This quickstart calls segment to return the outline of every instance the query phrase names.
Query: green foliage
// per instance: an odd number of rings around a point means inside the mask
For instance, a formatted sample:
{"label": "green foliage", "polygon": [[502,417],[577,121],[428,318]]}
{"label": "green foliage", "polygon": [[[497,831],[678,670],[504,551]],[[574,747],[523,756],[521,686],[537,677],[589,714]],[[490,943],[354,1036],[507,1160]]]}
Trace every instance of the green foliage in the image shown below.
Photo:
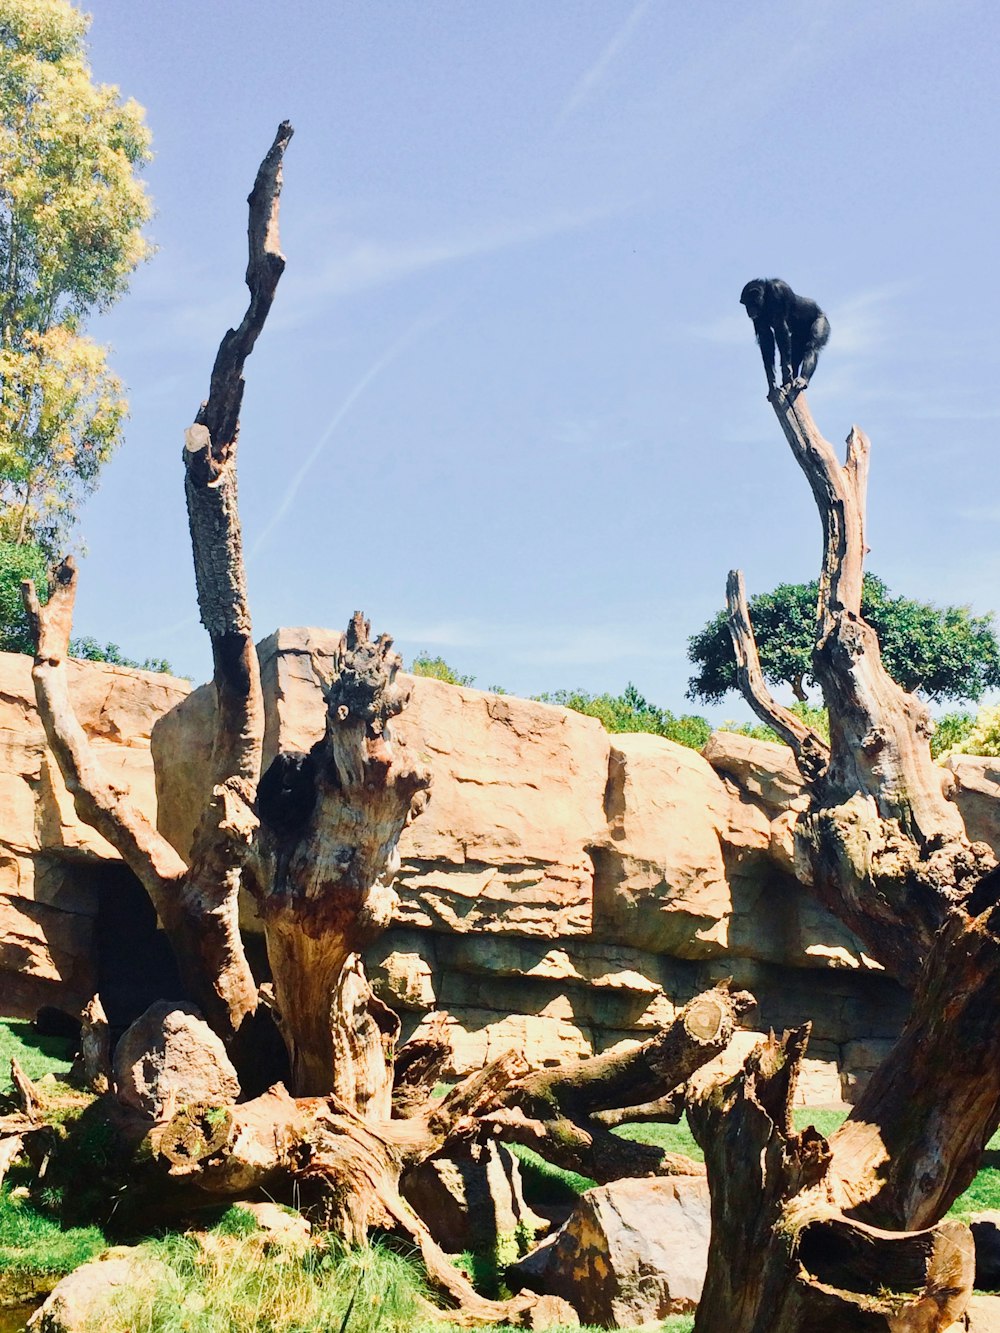
{"label": "green foliage", "polygon": [[1000,704],[981,708],[963,737],[950,747],[952,752],[996,757],[1000,755]]}
{"label": "green foliage", "polygon": [[952,751],[961,751],[963,743],[967,741],[975,728],[976,715],[966,711],[955,711],[935,719],[935,732],[931,738],[930,745],[932,757],[938,758]]}
{"label": "green foliage", "polygon": [[141,661],[130,658],[123,653],[118,645],[112,642],[102,645],[92,637],[81,637],[70,640],[70,655],[80,660],[103,662],[129,668],[174,675],[171,664],[166,659],[156,658],[147,658]]}
{"label": "green foliage", "polygon": [[119,441],[127,407],[119,380],[107,367],[106,351],[80,332],[87,313],[109,307],[125,290],[131,273],[152,251],[140,232],[152,212],[150,202],[136,174],[149,157],[149,140],[141,108],[133,101],[122,102],[117,88],[93,83],[84,41],[90,18],[65,0],[5,0],[0,13],[0,535],[15,542],[33,541],[55,555],[80,506]]}
{"label": "green foliage", "polygon": [[[873,574],[865,574],[861,611],[878,635],[886,670],[903,688],[932,700],[957,699],[979,700],[987,689],[1000,687],[1000,650],[992,615],[974,617],[967,607],[941,607],[891,595],[885,584]],[[816,683],[811,671],[818,587],[816,583],[785,585],[750,598],[749,605],[764,676],[773,685],[789,684],[799,699],[805,698],[805,686]],[[718,703],[728,691],[737,689],[736,669],[726,612],[722,611],[688,642],[688,656],[698,669],[689,681],[688,698]]]}
{"label": "green foliage", "polygon": [[253,1213],[237,1204],[228,1208],[217,1221],[212,1228],[213,1234],[227,1237],[242,1238],[252,1235],[260,1230],[258,1222]]}
{"label": "green foliage", "polygon": [[620,696],[605,694],[595,696],[579,690],[561,690],[536,696],[539,701],[560,705],[599,719],[610,733],[647,732],[659,735],[694,749],[701,749],[707,741],[712,729],[703,717],[692,715],[677,716],[648,702],[630,682]]}
{"label": "green foliage", "polygon": [[18,544],[0,540],[0,650],[9,652],[34,653],[33,643],[21,595],[21,581],[31,579],[41,590],[47,586],[48,562],[43,550],[35,543]]}
{"label": "green foliage", "polygon": [[426,652],[417,655],[413,660],[410,667],[411,674],[436,679],[452,685],[465,686],[472,686],[475,680],[473,676],[462,675],[458,673],[440,656],[432,657]]}

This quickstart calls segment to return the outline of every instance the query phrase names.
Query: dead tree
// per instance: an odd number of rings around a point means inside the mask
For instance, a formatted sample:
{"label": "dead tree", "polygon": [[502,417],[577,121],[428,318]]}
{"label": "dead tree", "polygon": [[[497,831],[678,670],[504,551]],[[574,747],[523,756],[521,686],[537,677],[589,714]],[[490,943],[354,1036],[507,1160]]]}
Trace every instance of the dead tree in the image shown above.
{"label": "dead tree", "polygon": [[[633,1051],[601,1057],[552,1072],[534,1072],[512,1051],[435,1102],[429,1094],[441,1048],[426,1042],[395,1060],[399,1020],[370,991],[360,953],[392,919],[398,837],[426,803],[430,777],[392,735],[392,720],[408,702],[388,635],[373,639],[363,615],[354,614],[326,685],[325,734],[308,754],[281,754],[261,773],[264,716],[245,577],[237,497],[236,459],[245,361],[262,329],[284,266],[277,233],[282,161],[292,130],[283,123],[257,175],[249,200],[249,305],[239,328],[226,332],[216,357],[208,397],[185,436],[185,487],[201,617],[211,639],[217,700],[211,790],[187,863],[104,775],[69,703],[66,666],[77,575],[70,559],[56,567],[46,604],[24,587],[37,647],[33,674],[39,715],[79,814],[114,846],[145,887],[174,948],[188,994],[228,1047],[245,1088],[257,1082],[257,1025],[274,1020],[286,1044],[292,1092],[279,1083],[260,1096],[226,1107],[185,1104],[154,1128],[106,1094],[109,1115],[127,1141],[144,1143],[131,1180],[163,1209],[186,1207],[192,1198],[241,1198],[261,1188],[299,1190],[320,1217],[352,1243],[377,1226],[401,1230],[419,1246],[432,1281],[462,1308],[462,1318],[494,1321],[523,1314],[538,1298],[528,1295],[506,1304],[484,1301],[445,1257],[399,1191],[400,1175],[434,1155],[493,1138],[524,1143],[601,1180],[692,1169],[652,1146],[625,1143],[607,1129],[624,1108],[662,1100],[725,1047],[752,998],[722,985],[692,1000],[663,1031]],[[257,990],[244,951],[236,911],[241,888],[254,895],[263,924],[273,981]],[[108,1065],[92,1014],[94,1078]],[[9,1135],[22,1140],[23,1120],[15,1119]],[[394,1067],[400,1076],[393,1106]]]}
{"label": "dead tree", "polygon": [[826,906],[857,933],[872,956],[915,991],[910,1018],[895,1049],[877,1070],[846,1122],[827,1141],[813,1129],[796,1135],[789,1119],[795,1080],[808,1038],[807,1028],[756,1048],[734,1080],[707,1093],[689,1113],[705,1152],[712,1195],[713,1239],[697,1331],[726,1327],[738,1333],[813,1333],[824,1330],[944,1330],[962,1314],[971,1291],[974,1261],[966,1227],[940,1219],[974,1175],[982,1150],[1000,1120],[1000,880],[988,847],[968,842],[957,808],[947,799],[946,774],[931,761],[929,711],[887,676],[875,632],[860,615],[869,441],[854,427],[843,466],[815,426],[804,396],[774,392],[771,404],[817,502],[825,536],[813,666],[830,714],[830,749],[765,690],[740,574],[729,575],[729,614],[742,687],[753,708],[791,744],[806,778],[811,803],[794,826],[796,874]]}

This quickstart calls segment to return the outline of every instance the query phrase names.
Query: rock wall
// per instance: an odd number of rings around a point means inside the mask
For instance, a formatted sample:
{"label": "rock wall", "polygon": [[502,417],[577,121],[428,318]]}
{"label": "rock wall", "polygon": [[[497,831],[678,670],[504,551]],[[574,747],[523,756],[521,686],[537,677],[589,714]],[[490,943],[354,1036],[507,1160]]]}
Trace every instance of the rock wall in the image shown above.
{"label": "rock wall", "polygon": [[[779,1029],[812,1018],[815,1030],[801,1098],[819,1104],[847,1098],[892,1044],[908,1001],[840,924],[810,901],[789,872],[787,826],[803,803],[800,779],[789,749],[718,732],[702,755],[647,734],[609,736],[597,721],[557,707],[419,679],[396,733],[431,765],[435,780],[429,809],[404,833],[396,923],[369,953],[369,967],[381,993],[404,1017],[404,1034],[442,1024],[453,1042],[455,1072],[467,1071],[515,1043],[539,1065],[641,1039],[705,986],[728,974],[759,997],[754,1030]],[[118,984],[122,1024],[146,1006],[170,966],[141,891],[104,841],[79,824],[46,751],[33,706],[29,658],[0,654],[0,975],[0,1012],[31,1014],[43,1003],[74,1010],[92,991]],[[110,765],[183,854],[205,796],[214,704],[212,689],[161,676],[84,663],[73,665],[73,693],[85,727]],[[306,749],[320,736],[324,719],[322,691],[338,636],[320,630],[281,630],[260,645],[267,714],[265,763],[281,749]],[[981,836],[1000,849],[1000,808],[995,761],[955,760],[956,797]],[[267,968],[251,903],[243,915],[256,966]],[[741,1033],[728,1060],[739,1059],[755,1038]],[[141,946],[125,943],[145,930]]]}
{"label": "rock wall", "polygon": [[[31,1017],[46,1004],[76,1012],[98,986],[102,943],[113,944],[119,929],[143,920],[149,937],[156,923],[141,891],[105,840],[78,820],[56,764],[47,751],[43,730],[35,709],[30,657],[0,652],[0,1014]],[[128,670],[107,664],[75,662],[70,664],[70,690],[77,714],[110,776],[130,790],[137,803],[150,818],[155,818],[155,792],[150,743],[152,722],[186,697],[190,683],[160,674]]]}
{"label": "rock wall", "polygon": [[[430,807],[403,835],[397,922],[369,953],[369,967],[380,992],[404,1017],[404,1035],[442,1022],[453,1044],[455,1072],[462,1072],[517,1044],[535,1064],[550,1064],[638,1039],[658,1027],[697,992],[726,974],[753,990],[761,1002],[753,1023],[766,1031],[813,1018],[815,1034],[802,1096],[816,1102],[838,1102],[891,1043],[906,1012],[906,996],[862,951],[852,934],[805,896],[774,852],[773,822],[803,802],[798,774],[788,748],[723,735],[714,750],[719,772],[700,754],[649,734],[608,735],[598,721],[558,707],[416,678],[411,706],[398,721],[395,733],[433,768]],[[325,725],[322,691],[338,636],[314,630],[281,630],[260,646],[268,720],[265,763],[280,750],[308,750]],[[205,790],[214,700],[204,686],[153,728],[160,828],[186,854]],[[248,904],[243,924],[258,929]]]}

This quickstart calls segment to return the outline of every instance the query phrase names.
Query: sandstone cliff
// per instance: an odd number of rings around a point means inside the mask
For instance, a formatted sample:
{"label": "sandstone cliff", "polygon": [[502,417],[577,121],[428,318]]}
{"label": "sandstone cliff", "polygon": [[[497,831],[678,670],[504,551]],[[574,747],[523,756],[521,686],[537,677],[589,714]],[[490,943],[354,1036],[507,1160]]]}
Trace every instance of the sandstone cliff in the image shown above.
{"label": "sandstone cliff", "polygon": [[[717,732],[703,755],[645,734],[608,736],[598,722],[562,708],[418,679],[398,732],[434,769],[429,809],[404,833],[396,924],[372,951],[368,962],[384,997],[403,1013],[405,1035],[445,1014],[459,1072],[516,1043],[539,1065],[636,1040],[712,981],[730,973],[761,1000],[752,1021],[758,1030],[815,1020],[812,1060],[802,1093],[812,1101],[835,1102],[881,1057],[906,1013],[906,997],[863,953],[852,935],[813,903],[790,875],[786,826],[802,803],[800,778],[788,748]],[[98,983],[122,1021],[146,993],[169,984],[170,966],[141,891],[104,842],[76,820],[67,794],[47,758],[32,700],[29,658],[0,654],[0,961],[0,1011],[31,1014],[43,1003],[74,1009]],[[187,852],[205,781],[213,692],[167,677],[84,663],[75,665],[73,687],[82,722],[110,765],[183,854]],[[260,645],[268,718],[265,763],[280,749],[308,749],[324,724],[320,690],[337,636],[318,630],[281,630]],[[956,797],[979,836],[1000,847],[995,761],[955,760]],[[244,925],[256,930],[249,905]]]}

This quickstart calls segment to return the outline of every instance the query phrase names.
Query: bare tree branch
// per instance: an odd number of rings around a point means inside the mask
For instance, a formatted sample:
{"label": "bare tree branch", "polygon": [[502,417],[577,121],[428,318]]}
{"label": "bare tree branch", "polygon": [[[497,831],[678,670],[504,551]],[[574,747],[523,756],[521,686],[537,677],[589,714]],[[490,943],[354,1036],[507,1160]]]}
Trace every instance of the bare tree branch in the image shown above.
{"label": "bare tree branch", "polygon": [[36,641],[36,656],[32,672],[38,709],[50,749],[54,755],[80,818],[104,837],[115,848],[146,889],[165,928],[172,926],[175,902],[174,889],[187,871],[182,858],[136,807],[125,792],[105,776],[70,701],[66,668],[78,574],[73,560],[69,556],[53,569],[49,602],[41,606],[32,581],[22,583],[22,596]]}
{"label": "bare tree branch", "polygon": [[742,571],[732,570],[727,579],[727,601],[730,631],[737,665],[737,679],[742,693],[760,719],[775,730],[793,750],[800,769],[807,780],[814,780],[824,774],[829,758],[829,748],[821,737],[795,714],[776,702],[768,689],[761,668],[749,611]]}

